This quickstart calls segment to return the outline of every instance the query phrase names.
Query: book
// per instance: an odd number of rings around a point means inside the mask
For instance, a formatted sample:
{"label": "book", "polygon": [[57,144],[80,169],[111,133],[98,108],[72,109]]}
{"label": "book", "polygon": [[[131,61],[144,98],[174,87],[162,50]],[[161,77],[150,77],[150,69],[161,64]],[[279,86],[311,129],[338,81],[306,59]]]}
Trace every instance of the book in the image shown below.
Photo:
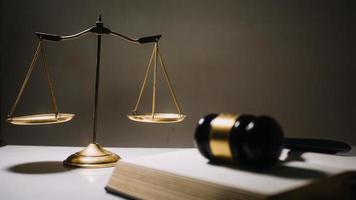
{"label": "book", "polygon": [[255,171],[232,166],[211,164],[195,149],[185,149],[138,158],[119,161],[117,164],[106,188],[107,191],[126,197],[137,199],[186,199],[190,200],[201,199],[242,199],[246,200],[253,199],[313,199],[317,198],[330,199],[356,199],[356,171],[356,157],[339,156],[313,153],[294,153],[284,149],[281,155],[281,163],[270,169],[262,171]]}

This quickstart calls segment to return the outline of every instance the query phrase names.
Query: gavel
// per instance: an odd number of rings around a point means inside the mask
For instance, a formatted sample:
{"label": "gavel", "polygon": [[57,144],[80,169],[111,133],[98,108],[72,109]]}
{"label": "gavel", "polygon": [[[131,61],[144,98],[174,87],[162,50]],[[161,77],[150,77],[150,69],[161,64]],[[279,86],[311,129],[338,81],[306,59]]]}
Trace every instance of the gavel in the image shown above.
{"label": "gavel", "polygon": [[291,150],[319,152],[320,153],[327,153],[348,152],[351,148],[348,144],[341,142],[329,140],[316,139],[288,138],[284,138],[283,130],[277,121],[271,117],[267,116],[257,116],[245,114],[238,115],[236,114],[223,114],[209,114],[199,120],[195,133],[195,139],[196,145],[202,155],[213,162],[217,162],[238,163],[242,165],[262,167],[266,167],[271,166],[277,162],[283,148],[287,148]]}

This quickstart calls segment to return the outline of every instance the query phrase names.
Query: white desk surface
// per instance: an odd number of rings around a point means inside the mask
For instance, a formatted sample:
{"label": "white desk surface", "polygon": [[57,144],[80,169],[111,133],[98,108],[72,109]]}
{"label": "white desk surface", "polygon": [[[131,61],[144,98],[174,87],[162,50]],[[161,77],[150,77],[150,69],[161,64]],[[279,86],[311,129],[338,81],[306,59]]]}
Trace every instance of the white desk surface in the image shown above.
{"label": "white desk surface", "polygon": [[[0,200],[24,199],[29,200],[49,200],[78,199],[89,200],[93,199],[104,200],[118,200],[122,198],[106,192],[104,188],[108,182],[114,168],[86,169],[82,168],[72,169],[65,168],[62,164],[63,160],[72,153],[82,150],[84,147],[60,147],[38,146],[11,146],[0,147]],[[129,158],[136,158],[143,156],[172,151],[182,150],[178,148],[106,148],[119,155],[124,159]]]}
{"label": "white desk surface", "polygon": [[[123,198],[106,192],[104,188],[108,182],[114,168],[87,169],[83,168],[70,169],[63,166],[62,161],[68,156],[75,152],[82,150],[84,147],[64,147],[42,146],[14,146],[10,145],[8,146],[0,147],[0,200],[19,200],[23,199],[30,200],[51,200],[76,199],[91,200],[95,199],[102,200],[118,200]],[[306,153],[301,157],[305,162],[351,170],[356,170],[356,147],[354,146],[351,151],[341,156],[335,156],[310,153]],[[106,148],[109,150],[116,153],[121,156],[123,160],[139,159],[139,157],[174,151],[178,151],[183,150],[180,148]],[[286,156],[286,151],[281,155],[280,159]]]}

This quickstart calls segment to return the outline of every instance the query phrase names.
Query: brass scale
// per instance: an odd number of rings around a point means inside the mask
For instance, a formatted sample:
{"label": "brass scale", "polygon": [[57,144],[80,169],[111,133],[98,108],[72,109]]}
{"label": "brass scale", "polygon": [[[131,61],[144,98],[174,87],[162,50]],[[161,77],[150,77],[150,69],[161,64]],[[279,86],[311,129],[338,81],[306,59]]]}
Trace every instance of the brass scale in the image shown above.
{"label": "brass scale", "polygon": [[[183,121],[186,116],[182,113],[165,66],[157,44],[162,35],[156,35],[134,39],[112,31],[108,28],[104,26],[100,14],[99,16],[96,25],[78,33],[71,35],[65,36],[36,32],[39,40],[35,53],[17,97],[6,120],[9,123],[17,125],[41,125],[61,123],[69,121],[74,118],[74,114],[59,112],[52,82],[50,78],[48,66],[44,53],[43,40],[59,42],[78,38],[90,33],[97,34],[97,51],[94,107],[93,114],[93,137],[92,142],[83,150],[69,156],[63,163],[68,166],[79,167],[90,167],[94,168],[101,167],[112,167],[120,158],[119,156],[102,148],[96,141],[97,123],[97,115],[100,66],[101,38],[104,34],[118,37],[132,43],[139,44],[154,43],[153,50],[147,67],[138,98],[132,113],[127,115],[130,120],[149,123],[175,123]],[[22,116],[14,116],[14,112],[30,78],[33,70],[39,57],[42,59],[47,81],[48,82],[53,113]],[[158,65],[160,65],[177,111],[176,113],[160,113],[156,112],[156,90]],[[142,95],[146,85],[148,76],[153,65],[152,108],[151,113],[139,113],[138,110]]]}

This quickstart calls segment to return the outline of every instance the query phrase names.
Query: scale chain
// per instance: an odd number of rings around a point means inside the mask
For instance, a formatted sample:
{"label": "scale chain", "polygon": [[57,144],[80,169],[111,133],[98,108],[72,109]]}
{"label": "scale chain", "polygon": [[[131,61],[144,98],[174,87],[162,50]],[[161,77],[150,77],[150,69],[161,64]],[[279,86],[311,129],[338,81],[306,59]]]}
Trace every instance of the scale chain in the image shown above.
{"label": "scale chain", "polygon": [[136,104],[133,110],[133,111],[136,115],[138,108],[139,104],[141,100],[144,89],[146,85],[147,79],[149,73],[150,67],[152,63],[155,52],[155,48],[154,48],[151,55],[148,66],[147,66],[145,74],[144,80],[141,87],[138,99]]}
{"label": "scale chain", "polygon": [[144,89],[146,85],[147,79],[150,69],[153,60],[154,62],[153,86],[152,97],[152,117],[153,119],[155,114],[156,94],[156,89],[157,69],[157,57],[159,61],[166,80],[168,87],[176,108],[180,116],[181,115],[182,115],[178,100],[177,100],[173,87],[162,58],[158,48],[158,44],[156,42],[155,45],[149,61],[149,63],[146,69],[144,80],[142,84],[137,102],[133,110],[133,113],[136,114],[141,100]]}
{"label": "scale chain", "polygon": [[10,118],[12,118],[13,114],[16,109],[18,103],[22,95],[30,77],[31,77],[32,73],[33,70],[37,59],[40,51],[41,45],[41,41],[40,41],[37,46],[34,56],[29,67],[22,85],[15,101],[12,107],[9,115],[7,116]]}
{"label": "scale chain", "polygon": [[177,99],[176,98],[175,92],[174,91],[169,77],[165,66],[163,62],[162,58],[158,49],[157,50],[158,55],[160,62],[161,66],[165,76],[170,92],[173,99],[178,112],[179,112],[180,115],[182,115],[181,112],[181,110]]}
{"label": "scale chain", "polygon": [[58,108],[55,96],[54,89],[52,82],[50,78],[49,72],[48,65],[46,61],[44,50],[43,44],[42,43],[41,49],[41,53],[44,66],[44,69],[46,76],[47,81],[49,86],[49,90],[51,98],[52,108],[54,112],[56,117],[58,117]]}
{"label": "scale chain", "polygon": [[40,54],[42,58],[45,72],[47,81],[48,81],[51,98],[52,108],[55,114],[56,118],[58,117],[58,109],[54,92],[54,88],[51,81],[47,64],[45,57],[42,40],[40,40],[37,47],[33,58],[27,72],[24,80],[17,97],[12,107],[9,115],[7,117],[12,118],[14,111],[15,111],[19,101],[22,96],[26,86],[31,76],[36,63]]}
{"label": "scale chain", "polygon": [[158,44],[156,41],[155,45],[154,58],[154,67],[153,82],[152,99],[152,117],[153,119],[155,114],[156,98],[156,90],[157,74],[157,54],[158,48]]}

